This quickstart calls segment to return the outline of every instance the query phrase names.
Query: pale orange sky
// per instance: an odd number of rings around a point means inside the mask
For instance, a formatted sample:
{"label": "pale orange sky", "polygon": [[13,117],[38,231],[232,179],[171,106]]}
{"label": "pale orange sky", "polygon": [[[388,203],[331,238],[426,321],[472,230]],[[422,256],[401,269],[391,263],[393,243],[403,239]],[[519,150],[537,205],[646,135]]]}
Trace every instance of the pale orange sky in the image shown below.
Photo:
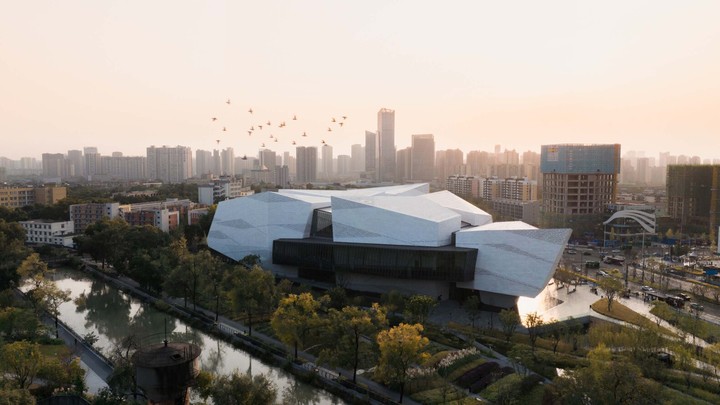
{"label": "pale orange sky", "polygon": [[[147,145],[183,145],[198,149],[233,146],[237,155],[255,155],[262,142],[275,151],[293,150],[292,139],[300,145],[332,144],[335,154],[349,154],[351,144],[364,142],[364,130],[376,130],[376,113],[382,106],[396,110],[396,147],[409,147],[411,134],[434,133],[437,149],[491,150],[496,143],[510,149],[539,151],[542,143],[621,143],[623,152],[643,149],[649,157],[663,151],[707,158],[720,157],[720,2],[716,1],[542,1],[468,1],[464,2],[410,1],[242,1],[84,1],[1,2],[0,11],[0,155],[14,159],[96,145],[104,155],[118,150],[127,155],[144,155]],[[327,132],[331,117],[349,116],[344,127]],[[247,129],[270,120],[274,128],[247,134]],[[288,126],[276,128],[283,119]],[[272,143],[271,133],[281,141]]]}

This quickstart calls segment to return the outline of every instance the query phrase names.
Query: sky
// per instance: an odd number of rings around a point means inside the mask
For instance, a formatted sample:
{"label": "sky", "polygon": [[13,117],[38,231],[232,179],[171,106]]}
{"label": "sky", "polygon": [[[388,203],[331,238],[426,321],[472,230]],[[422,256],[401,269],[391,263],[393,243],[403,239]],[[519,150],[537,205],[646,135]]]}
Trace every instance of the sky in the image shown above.
{"label": "sky", "polygon": [[621,143],[623,152],[642,149],[647,157],[662,152],[707,158],[720,157],[720,2],[716,1],[473,1],[173,1],[20,1],[0,0],[0,156],[16,159],[96,145],[102,154],[145,155],[146,146],[181,145],[204,150],[233,147],[236,155],[254,155],[263,146],[280,152],[327,142],[337,154],[350,154],[350,144],[364,144],[364,130],[376,131],[379,108],[395,109],[395,142],[398,149],[409,146],[412,134],[434,134],[437,149],[492,150],[496,144],[508,149],[540,151],[540,145],[559,143]]}

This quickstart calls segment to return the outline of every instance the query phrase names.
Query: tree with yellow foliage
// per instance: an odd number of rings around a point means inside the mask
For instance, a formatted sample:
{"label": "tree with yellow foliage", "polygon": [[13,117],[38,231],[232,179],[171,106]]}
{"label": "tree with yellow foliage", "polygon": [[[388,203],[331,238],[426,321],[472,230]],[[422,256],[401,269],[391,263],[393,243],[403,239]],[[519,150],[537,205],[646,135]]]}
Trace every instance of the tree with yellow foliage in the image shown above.
{"label": "tree with yellow foliage", "polygon": [[378,378],[387,383],[392,383],[399,384],[400,388],[400,397],[399,402],[402,402],[408,369],[414,364],[418,363],[428,357],[427,353],[423,351],[429,342],[428,338],[422,336],[423,326],[420,324],[413,325],[401,323],[399,325],[385,331],[381,331],[377,337],[377,341],[380,351],[380,358],[375,373]]}
{"label": "tree with yellow foliage", "polygon": [[277,309],[273,314],[271,321],[271,325],[275,333],[282,342],[290,346],[294,346],[294,358],[297,359],[298,346],[304,347],[309,331],[314,327],[318,326],[320,321],[317,313],[320,303],[309,293],[304,293],[300,294],[291,294],[281,300]]}

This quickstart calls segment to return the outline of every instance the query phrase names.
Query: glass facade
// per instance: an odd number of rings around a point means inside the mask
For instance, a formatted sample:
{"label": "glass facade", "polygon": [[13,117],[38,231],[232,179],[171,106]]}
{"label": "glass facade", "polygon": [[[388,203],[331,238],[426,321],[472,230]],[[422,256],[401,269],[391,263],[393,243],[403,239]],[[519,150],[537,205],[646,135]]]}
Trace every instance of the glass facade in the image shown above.
{"label": "glass facade", "polygon": [[585,174],[592,173],[601,174],[618,174],[620,171],[620,144],[595,145],[563,144],[557,145],[543,145],[541,148],[541,173]]}

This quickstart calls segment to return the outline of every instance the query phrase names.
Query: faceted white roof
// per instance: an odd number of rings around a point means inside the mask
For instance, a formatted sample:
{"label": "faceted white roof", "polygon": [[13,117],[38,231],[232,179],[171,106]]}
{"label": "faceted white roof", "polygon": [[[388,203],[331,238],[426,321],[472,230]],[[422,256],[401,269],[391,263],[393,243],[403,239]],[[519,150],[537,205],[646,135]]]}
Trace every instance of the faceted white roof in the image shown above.
{"label": "faceted white roof", "polygon": [[492,223],[492,216],[479,208],[454,194],[446,190],[442,191],[423,195],[422,197],[454,211],[461,215],[462,221],[466,222],[471,225],[476,226]]}
{"label": "faceted white roof", "polygon": [[442,221],[457,217],[460,215],[452,210],[442,206],[421,196],[416,197],[396,196],[353,196],[333,197],[365,205],[370,206],[404,215],[413,216],[430,221]]}
{"label": "faceted white roof", "polygon": [[526,230],[539,229],[522,221],[505,221],[501,222],[488,223],[481,226],[463,229],[462,233],[463,232],[471,232],[494,231]]}

